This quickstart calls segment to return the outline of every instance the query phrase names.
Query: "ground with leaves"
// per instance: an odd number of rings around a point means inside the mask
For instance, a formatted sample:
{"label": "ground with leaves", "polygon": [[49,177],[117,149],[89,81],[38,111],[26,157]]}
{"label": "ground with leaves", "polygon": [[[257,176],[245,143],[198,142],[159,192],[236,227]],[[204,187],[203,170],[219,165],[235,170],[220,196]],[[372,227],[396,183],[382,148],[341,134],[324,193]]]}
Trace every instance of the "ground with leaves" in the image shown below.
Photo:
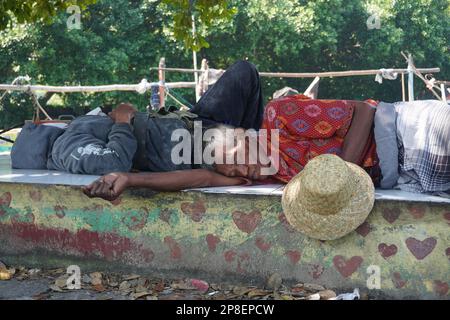
{"label": "ground with leaves", "polygon": [[81,275],[81,289],[67,289],[67,283],[68,275],[65,268],[47,270],[35,269],[28,269],[23,267],[7,266],[0,262],[0,299],[51,300],[71,300],[76,299],[99,300],[215,300],[241,300],[245,299],[258,300],[307,300],[332,299],[336,297],[335,291],[325,289],[322,285],[301,283],[291,286],[284,285],[281,278],[278,274],[274,274],[268,278],[264,287],[247,286],[243,284],[219,283],[211,283],[198,279],[164,279],[134,274],[123,274],[107,272],[94,272]]}

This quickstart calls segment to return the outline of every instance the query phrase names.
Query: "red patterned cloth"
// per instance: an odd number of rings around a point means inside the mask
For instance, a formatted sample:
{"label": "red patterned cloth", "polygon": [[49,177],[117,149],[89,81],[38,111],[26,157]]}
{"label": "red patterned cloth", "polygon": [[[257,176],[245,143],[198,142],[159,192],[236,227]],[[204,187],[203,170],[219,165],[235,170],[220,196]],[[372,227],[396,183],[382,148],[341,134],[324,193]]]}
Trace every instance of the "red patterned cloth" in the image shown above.
{"label": "red patterned cloth", "polygon": [[[354,106],[346,100],[313,100],[303,95],[293,95],[270,101],[265,110],[262,128],[268,130],[268,138],[270,142],[270,129],[279,129],[279,138],[280,164],[279,171],[273,177],[286,183],[302,170],[309,160],[321,154],[334,154],[338,155],[341,153],[344,139],[350,126],[353,115]],[[364,167],[373,166],[376,157],[374,141],[371,137],[365,149],[365,155],[362,162]]]}

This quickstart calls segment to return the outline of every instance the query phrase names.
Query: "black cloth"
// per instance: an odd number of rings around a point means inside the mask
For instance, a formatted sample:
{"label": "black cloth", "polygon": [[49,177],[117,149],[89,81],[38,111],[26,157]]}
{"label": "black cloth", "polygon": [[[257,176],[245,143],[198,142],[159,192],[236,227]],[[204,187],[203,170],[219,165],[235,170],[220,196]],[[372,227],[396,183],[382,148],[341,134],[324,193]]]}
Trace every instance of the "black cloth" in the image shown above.
{"label": "black cloth", "polygon": [[252,128],[258,130],[262,123],[264,108],[262,92],[259,74],[254,65],[246,61],[238,61],[227,69],[226,71],[219,79],[201,98],[191,111],[199,116],[199,119],[204,121],[206,125],[215,124],[225,124],[246,129]]}

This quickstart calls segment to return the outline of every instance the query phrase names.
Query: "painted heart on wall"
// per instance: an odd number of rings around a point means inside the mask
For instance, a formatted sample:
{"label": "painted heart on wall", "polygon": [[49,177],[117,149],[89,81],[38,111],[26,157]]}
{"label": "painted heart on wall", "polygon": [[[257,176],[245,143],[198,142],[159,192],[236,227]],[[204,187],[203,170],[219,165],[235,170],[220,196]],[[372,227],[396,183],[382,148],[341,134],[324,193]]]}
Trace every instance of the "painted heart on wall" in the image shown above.
{"label": "painted heart on wall", "polygon": [[254,210],[249,213],[238,211],[233,212],[232,215],[233,220],[238,229],[249,234],[253,232],[259,224],[262,218],[262,216],[260,212],[256,210]]}
{"label": "painted heart on wall", "polygon": [[436,239],[432,237],[427,238],[422,241],[412,237],[408,237],[405,242],[407,247],[417,260],[421,260],[423,259],[431,253],[434,249],[437,243]]}
{"label": "painted heart on wall", "polygon": [[378,245],[378,249],[384,259],[386,259],[396,254],[398,250],[397,246],[393,244],[391,245],[387,245],[386,243],[382,243]]}
{"label": "painted heart on wall", "polygon": [[349,259],[347,259],[344,257],[340,255],[333,257],[333,263],[335,267],[342,276],[346,278],[352,275],[360,266],[363,261],[363,258],[359,256],[354,256]]}
{"label": "painted heart on wall", "polygon": [[200,200],[196,201],[192,203],[185,202],[181,203],[181,211],[185,214],[189,216],[192,220],[196,222],[200,222],[205,214],[206,212],[206,207],[204,201]]}

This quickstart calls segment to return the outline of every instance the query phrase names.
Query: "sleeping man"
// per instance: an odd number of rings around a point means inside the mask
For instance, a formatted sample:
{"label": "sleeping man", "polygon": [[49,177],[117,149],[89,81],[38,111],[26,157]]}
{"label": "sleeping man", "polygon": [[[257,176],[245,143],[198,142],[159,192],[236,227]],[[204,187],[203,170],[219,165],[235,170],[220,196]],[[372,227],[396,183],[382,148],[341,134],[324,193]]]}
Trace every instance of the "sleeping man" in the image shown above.
{"label": "sleeping man", "polygon": [[[312,100],[300,94],[275,100],[269,103],[265,109],[262,128],[258,133],[258,151],[251,147],[251,135],[242,135],[243,129],[233,129],[231,136],[225,134],[208,145],[214,145],[215,163],[207,168],[161,172],[147,172],[135,173],[117,172],[106,175],[82,189],[87,196],[115,200],[127,187],[140,187],[163,191],[173,191],[189,188],[246,184],[271,177],[281,182],[286,183],[302,170],[308,161],[321,154],[329,153],[338,155],[343,159],[361,166],[370,174],[376,186],[384,188],[395,188],[413,192],[427,193],[448,197],[450,192],[450,106],[438,101],[429,101],[403,102],[394,104],[380,103],[377,107],[365,102],[334,100]],[[276,130],[277,136],[276,140],[266,130]],[[260,139],[263,131],[266,139]],[[239,154],[245,155],[239,160]],[[233,148],[225,148],[229,144]]]}
{"label": "sleeping man", "polygon": [[[210,88],[190,112],[160,110],[149,114],[138,112],[130,104],[121,104],[107,116],[84,116],[75,120],[51,144],[45,166],[49,169],[82,174],[104,175],[93,183],[82,189],[87,196],[114,200],[128,187],[140,187],[163,191],[174,191],[189,188],[249,184],[253,181],[272,179],[286,183],[302,170],[308,161],[321,154],[336,154],[344,160],[359,165],[369,173],[375,184],[384,188],[398,188],[415,192],[428,192],[446,196],[450,189],[450,106],[437,101],[422,101],[392,104],[341,100],[314,100],[302,95],[295,95],[273,100],[264,108],[258,72],[253,65],[242,60],[229,68],[214,86]],[[14,158],[21,160],[29,153],[25,150],[11,155],[14,164]],[[27,163],[36,163],[34,158]]]}

